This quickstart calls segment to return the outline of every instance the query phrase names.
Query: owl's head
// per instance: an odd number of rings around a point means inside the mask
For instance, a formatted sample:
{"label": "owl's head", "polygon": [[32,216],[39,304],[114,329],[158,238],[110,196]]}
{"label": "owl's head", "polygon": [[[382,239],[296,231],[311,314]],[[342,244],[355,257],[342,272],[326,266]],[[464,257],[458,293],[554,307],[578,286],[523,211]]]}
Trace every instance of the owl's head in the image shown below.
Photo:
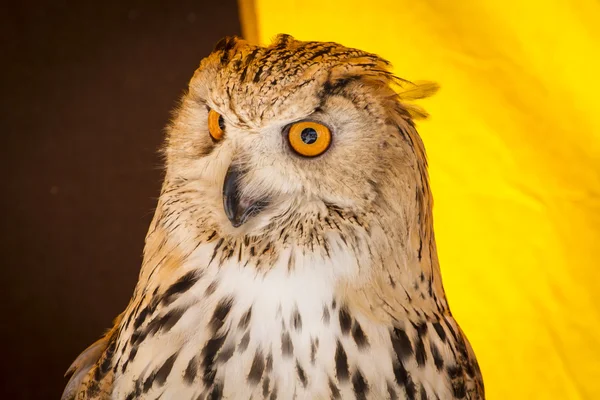
{"label": "owl's head", "polygon": [[306,232],[324,226],[328,214],[351,216],[358,220],[367,215],[391,224],[408,225],[410,219],[423,218],[430,208],[425,156],[422,144],[411,119],[421,115],[418,108],[406,104],[401,100],[424,97],[435,91],[435,85],[418,85],[393,77],[388,62],[373,54],[332,43],[298,41],[287,35],[279,35],[269,47],[258,47],[232,36],[221,40],[195,73],[169,130],[166,148],[167,170],[163,194],[178,192],[179,200],[190,219],[212,227],[222,235],[235,237],[279,232],[282,226]]}

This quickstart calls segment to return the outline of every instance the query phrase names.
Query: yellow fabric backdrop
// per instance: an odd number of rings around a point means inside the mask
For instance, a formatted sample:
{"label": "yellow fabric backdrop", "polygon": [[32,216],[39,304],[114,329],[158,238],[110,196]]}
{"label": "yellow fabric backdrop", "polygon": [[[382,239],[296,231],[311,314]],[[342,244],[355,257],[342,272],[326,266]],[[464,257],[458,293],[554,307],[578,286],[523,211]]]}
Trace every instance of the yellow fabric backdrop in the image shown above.
{"label": "yellow fabric backdrop", "polygon": [[249,38],[267,44],[276,33],[289,33],[299,39],[333,41],[377,53],[393,62],[397,75],[412,80],[433,80],[442,84],[439,94],[421,103],[431,113],[431,119],[418,123],[428,151],[435,204],[434,214],[443,275],[451,308],[475,347],[484,376],[488,399],[600,399],[600,276],[598,258],[600,251],[600,107],[597,98],[600,94],[600,4],[594,0],[506,0],[364,0],[326,1],[240,0],[243,24]]}

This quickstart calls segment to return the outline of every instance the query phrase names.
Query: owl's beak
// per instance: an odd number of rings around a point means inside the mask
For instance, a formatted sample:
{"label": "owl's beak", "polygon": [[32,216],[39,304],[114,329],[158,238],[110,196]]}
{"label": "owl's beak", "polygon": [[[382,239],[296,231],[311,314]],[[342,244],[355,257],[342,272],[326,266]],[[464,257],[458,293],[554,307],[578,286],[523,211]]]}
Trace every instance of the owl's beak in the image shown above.
{"label": "owl's beak", "polygon": [[250,218],[258,213],[267,206],[268,202],[265,200],[252,200],[241,196],[240,185],[240,180],[243,174],[238,168],[232,165],[228,170],[224,181],[223,190],[223,202],[226,215],[234,227],[238,227],[245,223]]}

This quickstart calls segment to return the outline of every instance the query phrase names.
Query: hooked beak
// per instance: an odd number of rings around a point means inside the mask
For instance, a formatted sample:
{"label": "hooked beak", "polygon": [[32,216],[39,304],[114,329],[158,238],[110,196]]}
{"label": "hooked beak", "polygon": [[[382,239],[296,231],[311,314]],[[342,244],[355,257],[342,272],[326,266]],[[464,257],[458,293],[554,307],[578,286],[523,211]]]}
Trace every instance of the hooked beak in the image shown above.
{"label": "hooked beak", "polygon": [[249,218],[256,215],[266,207],[268,203],[266,200],[253,200],[241,197],[240,180],[243,174],[237,167],[231,165],[228,170],[224,181],[223,190],[223,201],[225,213],[228,218],[234,227],[238,227],[245,223]]}

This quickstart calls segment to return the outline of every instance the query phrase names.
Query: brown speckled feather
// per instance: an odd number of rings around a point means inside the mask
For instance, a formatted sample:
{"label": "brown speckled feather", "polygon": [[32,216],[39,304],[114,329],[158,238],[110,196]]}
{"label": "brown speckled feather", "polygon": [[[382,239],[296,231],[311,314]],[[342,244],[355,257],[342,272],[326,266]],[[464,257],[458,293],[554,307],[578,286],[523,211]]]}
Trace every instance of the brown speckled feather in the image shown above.
{"label": "brown speckled feather", "polygon": [[[395,399],[484,399],[483,383],[474,352],[451,313],[444,293],[433,229],[432,200],[424,146],[412,121],[427,114],[410,102],[431,95],[438,87],[431,83],[413,83],[394,77],[388,62],[373,54],[332,43],[298,41],[282,34],[268,47],[253,46],[238,38],[224,38],[198,68],[168,130],[164,153],[166,161],[165,179],[152,224],[148,232],[140,276],[130,304],[107,335],[84,352],[71,367],[73,374],[62,399]],[[317,155],[302,154],[291,139],[294,125],[317,127],[301,131],[304,145],[330,139]]]}

